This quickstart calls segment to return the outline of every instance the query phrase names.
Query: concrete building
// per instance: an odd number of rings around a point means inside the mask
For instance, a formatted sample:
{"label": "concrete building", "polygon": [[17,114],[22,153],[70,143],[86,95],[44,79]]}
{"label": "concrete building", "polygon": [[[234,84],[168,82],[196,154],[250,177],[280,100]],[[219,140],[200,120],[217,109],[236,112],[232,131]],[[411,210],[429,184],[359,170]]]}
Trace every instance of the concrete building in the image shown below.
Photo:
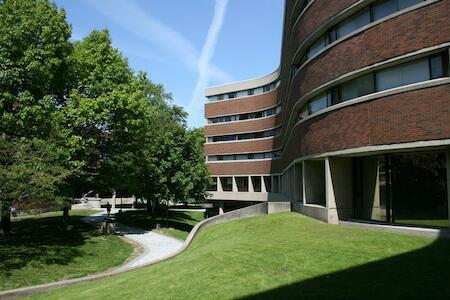
{"label": "concrete building", "polygon": [[295,209],[302,213],[330,223],[359,219],[402,224],[448,227],[450,190],[450,88],[449,65],[450,30],[450,0],[340,0],[286,0],[280,68],[273,73],[260,78],[206,89],[205,95],[209,99],[204,108],[207,121],[205,129],[207,164],[216,184],[210,188],[212,196],[209,201],[223,208],[267,201],[290,201]]}

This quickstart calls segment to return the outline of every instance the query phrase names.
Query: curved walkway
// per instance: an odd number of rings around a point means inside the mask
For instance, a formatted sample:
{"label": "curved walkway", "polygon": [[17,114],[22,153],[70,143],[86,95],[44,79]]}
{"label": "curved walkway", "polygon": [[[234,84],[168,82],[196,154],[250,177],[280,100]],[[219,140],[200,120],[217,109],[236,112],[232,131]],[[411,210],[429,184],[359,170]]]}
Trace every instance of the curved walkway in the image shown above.
{"label": "curved walkway", "polygon": [[[116,223],[116,234],[132,241],[138,244],[143,248],[143,252],[138,256],[125,264],[116,269],[121,271],[136,267],[146,265],[152,262],[157,261],[178,251],[182,248],[184,241],[159,233],[135,228]],[[100,224],[106,217],[104,211],[90,216],[82,218],[82,221],[91,224]]]}

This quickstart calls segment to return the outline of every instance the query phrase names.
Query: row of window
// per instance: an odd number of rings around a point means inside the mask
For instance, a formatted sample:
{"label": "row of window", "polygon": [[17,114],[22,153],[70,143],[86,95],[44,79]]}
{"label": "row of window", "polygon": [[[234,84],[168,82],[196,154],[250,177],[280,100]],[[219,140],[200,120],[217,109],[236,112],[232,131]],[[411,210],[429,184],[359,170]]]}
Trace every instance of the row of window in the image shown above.
{"label": "row of window", "polygon": [[323,35],[314,42],[307,50],[305,54],[302,58],[299,64],[294,65],[292,70],[293,74],[298,70],[301,64],[313,57],[324,48],[330,44],[359,29],[371,23],[414,5],[428,0],[381,0],[375,2],[331,28]]}
{"label": "row of window", "polygon": [[240,154],[220,155],[216,155],[208,156],[208,161],[234,161],[247,160],[268,159],[275,159],[280,157],[280,153],[278,152],[264,152],[260,153],[254,153]]}
{"label": "row of window", "polygon": [[262,87],[256,88],[240,91],[217,95],[211,96],[208,97],[208,100],[212,102],[216,101],[225,100],[249,96],[262,94],[270,91],[273,90],[279,86],[280,81],[276,81],[276,82],[266,85]]}
{"label": "row of window", "polygon": [[243,140],[255,139],[259,139],[276,136],[280,134],[280,128],[276,128],[278,129],[273,129],[265,131],[248,133],[242,134],[228,135],[218,136],[208,137],[208,141],[209,143],[220,142],[232,141]]}
{"label": "row of window", "polygon": [[212,124],[229,122],[246,120],[267,117],[278,113],[281,111],[281,107],[279,105],[278,107],[269,109],[267,110],[255,112],[236,115],[224,116],[220,117],[210,118],[208,120],[208,124]]}
{"label": "row of window", "polygon": [[449,72],[448,63],[448,50],[443,53],[439,54],[380,70],[364,75],[331,88],[319,96],[309,101],[308,105],[300,112],[300,119],[333,105],[356,98],[370,94],[406,85],[444,77],[447,77]]}
{"label": "row of window", "polygon": [[[262,192],[262,185],[264,184],[266,192],[271,192],[272,188],[271,176],[250,176],[250,181],[248,176],[242,176],[240,177],[235,177],[236,184],[238,192],[249,192],[249,185],[251,184],[254,192]],[[233,177],[220,177],[219,179],[222,187],[222,191],[227,192],[233,192]],[[218,178],[213,176],[213,181],[212,185],[208,189],[208,191],[218,191]]]}

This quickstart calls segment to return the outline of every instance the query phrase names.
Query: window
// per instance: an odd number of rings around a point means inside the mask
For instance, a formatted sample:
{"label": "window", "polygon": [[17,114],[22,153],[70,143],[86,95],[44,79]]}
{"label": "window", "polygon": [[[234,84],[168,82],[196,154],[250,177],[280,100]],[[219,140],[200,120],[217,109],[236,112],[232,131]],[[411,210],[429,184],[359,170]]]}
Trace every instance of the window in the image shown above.
{"label": "window", "polygon": [[263,176],[264,182],[266,189],[267,192],[271,192],[272,190],[272,185],[271,176],[265,176],[264,177]]}
{"label": "window", "polygon": [[377,91],[381,91],[393,88],[427,80],[431,78],[430,73],[428,59],[424,59],[410,63],[397,66],[376,72]]}
{"label": "window", "polygon": [[220,181],[222,186],[222,190],[225,192],[231,192],[233,189],[233,178],[231,177],[220,177]]}
{"label": "window", "polygon": [[263,87],[263,93],[268,92],[271,90],[271,86],[269,85],[267,85]]}
{"label": "window", "polygon": [[260,176],[252,176],[251,178],[253,187],[253,191],[256,192],[261,192],[262,190],[262,181]]}
{"label": "window", "polygon": [[309,102],[309,113],[312,114],[321,110],[329,106],[330,104],[330,98],[329,93],[324,93],[313,100]]}
{"label": "window", "polygon": [[249,178],[247,177],[235,177],[236,182],[238,190],[238,192],[248,192],[249,190]]}
{"label": "window", "polygon": [[224,95],[218,95],[217,98],[217,100],[223,100],[224,99]]}
{"label": "window", "polygon": [[397,1],[393,0],[388,0],[386,1],[378,2],[372,6],[372,20],[375,21],[394,13],[398,10]]}
{"label": "window", "polygon": [[208,156],[208,161],[230,161],[245,160],[264,159],[268,159],[279,158],[279,153],[275,152],[263,152],[259,153],[248,153],[240,154],[220,155],[216,155]]}
{"label": "window", "polygon": [[228,93],[228,99],[232,99],[236,98],[236,92],[231,92],[233,93]]}
{"label": "window", "polygon": [[250,89],[247,91],[247,95],[250,95],[248,96],[253,95],[254,95],[254,89]]}
{"label": "window", "polygon": [[317,54],[319,51],[326,47],[327,43],[326,38],[324,37],[322,37],[312,45],[309,49],[307,54],[307,58],[310,58]]}
{"label": "window", "polygon": [[435,55],[384,69],[353,79],[331,88],[319,96],[309,101],[308,106],[302,109],[299,114],[299,120],[304,119],[308,114],[312,114],[321,110],[329,106],[377,92],[411,84],[444,77],[447,77],[449,73],[448,58],[448,50],[444,51],[446,52]]}
{"label": "window", "polygon": [[341,85],[339,89],[339,93],[338,102],[346,101],[352,99],[366,95],[374,92],[374,86],[373,73],[366,75],[350,81]]}
{"label": "window", "polygon": [[[366,9],[356,15],[351,17],[347,19],[343,22],[336,26],[335,30],[336,34],[336,38],[335,40],[340,39],[350,33],[357,30],[358,29],[367,25],[370,23],[370,9]],[[330,42],[334,41],[334,40],[330,40]]]}
{"label": "window", "polygon": [[305,53],[300,60],[295,62],[291,68],[291,75],[294,75],[297,71],[300,65],[317,54],[328,45],[369,24],[399,11],[424,1],[425,0],[384,0],[380,1],[377,1],[341,22],[331,28],[323,35],[314,42]]}

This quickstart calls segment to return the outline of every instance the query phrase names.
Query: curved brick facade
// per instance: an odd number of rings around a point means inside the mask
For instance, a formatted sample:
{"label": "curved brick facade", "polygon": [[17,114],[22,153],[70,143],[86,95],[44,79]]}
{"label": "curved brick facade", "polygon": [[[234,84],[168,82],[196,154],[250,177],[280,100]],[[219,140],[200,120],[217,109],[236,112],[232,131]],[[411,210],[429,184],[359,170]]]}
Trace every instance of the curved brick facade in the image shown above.
{"label": "curved brick facade", "polygon": [[[450,40],[450,0],[432,0],[417,2],[378,21],[372,18],[370,24],[358,29],[327,47],[318,55],[310,57],[297,72],[294,66],[294,55],[302,56],[314,40],[341,22],[369,5],[377,5],[377,1],[344,0],[340,1],[314,0],[303,13],[298,9],[305,6],[303,0],[286,0],[282,52],[279,74],[280,85],[276,90],[262,95],[243,98],[229,101],[206,104],[206,117],[241,113],[281,105],[280,114],[266,118],[205,126],[205,136],[223,135],[239,132],[250,132],[281,126],[281,135],[273,139],[223,143],[206,143],[205,150],[208,155],[273,151],[274,159],[249,161],[208,162],[211,175],[219,177],[223,175],[239,177],[252,175],[271,176],[271,182],[267,187],[267,192],[272,192],[274,200],[283,199],[301,203],[301,211],[307,204],[305,199],[327,195],[336,201],[334,210],[342,210],[330,214],[331,208],[326,206],[327,212],[316,207],[306,210],[310,214],[318,214],[321,219],[331,223],[353,213],[352,203],[340,204],[337,196],[346,194],[349,199],[353,197],[354,169],[360,157],[370,158],[374,155],[391,155],[389,151],[401,153],[448,151],[450,158],[450,80],[448,67]],[[309,93],[319,90],[332,92],[339,84],[350,82],[361,75],[382,70],[423,58],[429,59],[438,53],[442,58],[442,74],[434,78],[430,60],[428,79],[386,90],[375,90],[376,80],[374,90],[364,97],[333,107],[337,103],[329,101],[328,108],[318,112],[299,122],[300,109],[317,95]],[[312,178],[325,175],[331,174],[331,189],[343,189],[336,194],[329,196],[329,187],[322,193],[301,190],[307,188],[320,190]],[[245,183],[235,181],[232,190],[245,188]],[[334,174],[339,178],[346,178],[347,182],[337,184],[333,182]],[[325,171],[321,170],[320,163],[325,167]],[[296,57],[296,66],[300,57]]]}

